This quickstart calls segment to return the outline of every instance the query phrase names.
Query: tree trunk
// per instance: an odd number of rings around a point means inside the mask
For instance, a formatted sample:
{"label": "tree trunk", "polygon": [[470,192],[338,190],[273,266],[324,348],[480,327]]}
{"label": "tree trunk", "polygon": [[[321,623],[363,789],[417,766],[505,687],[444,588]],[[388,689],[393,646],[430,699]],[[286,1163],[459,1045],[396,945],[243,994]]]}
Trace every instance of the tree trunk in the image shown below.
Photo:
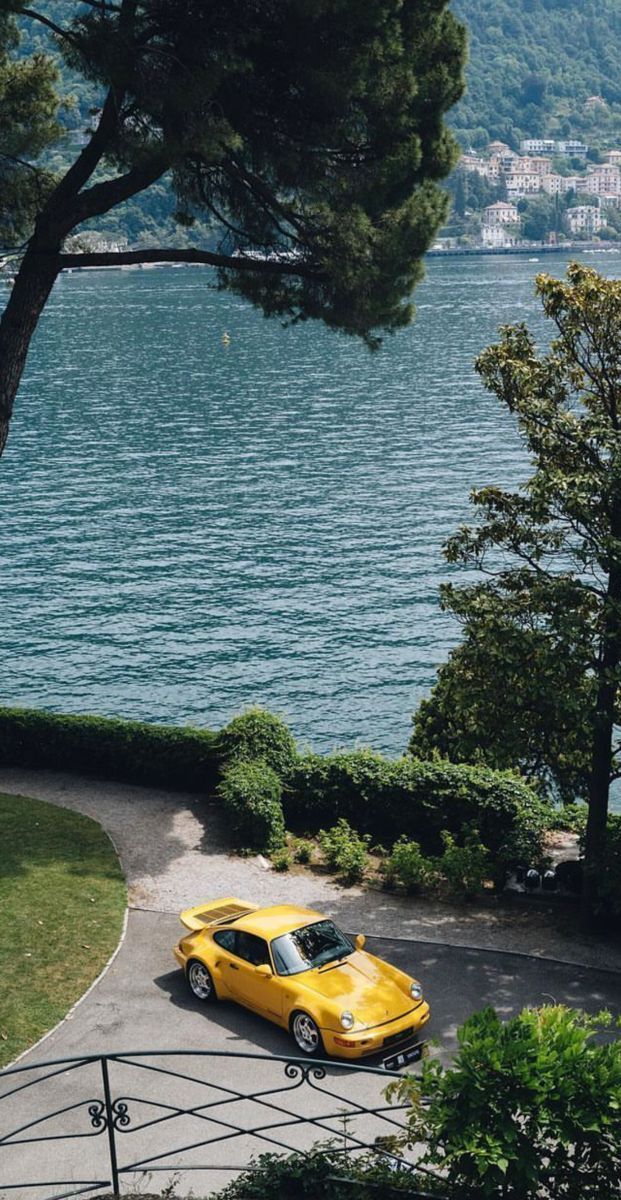
{"label": "tree trunk", "polygon": [[585,840],[585,873],[583,886],[581,918],[584,927],[589,928],[595,923],[598,880],[602,867],[606,844],[607,824],[617,686],[617,674],[621,656],[621,568],[615,565],[611,568],[604,610],[604,629],[594,725],[589,783],[588,812]]}
{"label": "tree trunk", "polygon": [[7,439],[14,401],[24,369],[30,343],[41,314],[60,269],[59,246],[50,251],[38,249],[33,245],[26,253],[14,284],[10,297],[0,321],[0,456],[3,451]]}

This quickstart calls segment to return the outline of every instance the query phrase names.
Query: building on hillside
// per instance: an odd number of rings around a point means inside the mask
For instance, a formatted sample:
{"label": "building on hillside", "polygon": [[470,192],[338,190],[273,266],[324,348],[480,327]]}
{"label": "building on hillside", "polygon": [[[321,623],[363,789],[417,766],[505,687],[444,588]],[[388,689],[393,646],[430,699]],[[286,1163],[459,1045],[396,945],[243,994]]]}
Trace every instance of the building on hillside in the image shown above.
{"label": "building on hillside", "polygon": [[537,173],[528,173],[524,172],[514,173],[512,172],[505,175],[506,190],[508,200],[528,197],[539,193],[542,189],[542,179],[545,177]]}
{"label": "building on hillside", "polygon": [[567,190],[566,186],[566,178],[558,174],[550,173],[541,177],[541,190],[550,195],[562,195]]}
{"label": "building on hillside", "polygon": [[592,111],[598,108],[607,108],[608,106],[606,100],[600,95],[594,95],[587,98],[584,104],[586,111]]}
{"label": "building on hillside", "polygon": [[467,153],[461,155],[458,166],[466,172],[475,172],[485,176],[488,172],[488,161],[479,155]]}
{"label": "building on hillside", "polygon": [[570,191],[575,191],[579,190],[579,185],[586,181],[586,177],[571,175],[573,176],[564,176],[554,173],[550,173],[541,177],[541,190],[546,193],[552,195],[563,195]]}
{"label": "building on hillside", "polygon": [[550,168],[550,164],[548,159],[542,156],[514,156],[510,162],[510,169],[511,173],[537,174],[541,175],[549,173]]}
{"label": "building on hillside", "polygon": [[498,162],[501,171],[506,173],[512,170],[514,163],[521,157],[513,151],[507,148],[505,151],[498,153],[493,156]]}
{"label": "building on hillside", "polygon": [[522,139],[520,143],[520,148],[523,153],[539,155],[545,154],[552,155],[556,153],[556,143],[554,139],[532,138],[527,139]]}
{"label": "building on hillside", "polygon": [[579,157],[585,158],[588,152],[588,145],[576,139],[564,139],[558,140],[547,138],[521,139],[520,148],[524,154],[545,155],[551,156],[555,154]]}
{"label": "building on hillside", "polygon": [[584,143],[575,139],[566,139],[556,141],[557,153],[571,157],[586,158],[589,147]]}
{"label": "building on hillside", "polygon": [[570,232],[574,234],[579,233],[594,234],[600,231],[603,223],[602,214],[600,208],[593,205],[582,205],[567,209],[566,216],[567,224]]}
{"label": "building on hillside", "polygon": [[615,164],[602,164],[588,168],[584,182],[585,186],[580,189],[587,191],[594,195],[601,195],[605,194],[614,195],[621,194],[621,171],[619,166]]}
{"label": "building on hillside", "polygon": [[613,165],[621,166],[621,150],[613,149],[605,152],[604,158],[608,164]]}
{"label": "building on hillside", "polygon": [[514,204],[502,201],[498,201],[484,208],[483,221],[483,228],[501,227],[509,225],[519,225],[519,214],[517,209]]}
{"label": "building on hillside", "polygon": [[496,140],[489,143],[487,148],[490,155],[501,155],[507,152],[513,153],[507,144],[498,140]]}

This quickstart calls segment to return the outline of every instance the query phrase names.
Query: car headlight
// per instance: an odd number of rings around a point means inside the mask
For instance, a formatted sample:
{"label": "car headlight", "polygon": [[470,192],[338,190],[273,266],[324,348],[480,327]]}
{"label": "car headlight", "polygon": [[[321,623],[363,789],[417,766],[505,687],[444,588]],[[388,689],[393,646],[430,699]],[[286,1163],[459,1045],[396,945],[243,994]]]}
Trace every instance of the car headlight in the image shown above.
{"label": "car headlight", "polygon": [[412,999],[417,1000],[422,1000],[423,996],[423,989],[419,982],[412,982],[410,986],[410,995]]}
{"label": "car headlight", "polygon": [[348,1010],[346,1010],[341,1013],[340,1020],[342,1026],[345,1030],[349,1030],[354,1026],[355,1020],[353,1013]]}

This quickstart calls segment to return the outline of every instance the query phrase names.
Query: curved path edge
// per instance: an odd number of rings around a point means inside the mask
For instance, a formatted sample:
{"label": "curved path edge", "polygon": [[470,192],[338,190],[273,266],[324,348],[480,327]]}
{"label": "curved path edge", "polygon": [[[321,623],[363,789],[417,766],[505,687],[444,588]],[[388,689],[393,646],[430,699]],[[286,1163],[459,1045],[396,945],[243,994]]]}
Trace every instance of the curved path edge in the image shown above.
{"label": "curved path edge", "polygon": [[0,766],[0,790],[33,797],[84,813],[97,821],[108,834],[118,855],[127,882],[129,909],[177,915],[184,907],[213,895],[241,895],[261,904],[295,903],[325,911],[348,930],[364,932],[369,936],[511,954],[590,969],[621,972],[621,942],[590,937],[577,931],[574,908],[554,902],[500,906],[472,905],[460,907],[358,887],[341,888],[329,877],[298,868],[287,874],[276,874],[260,856],[252,860],[231,854],[225,824],[218,806],[195,794],[173,792],[67,774]]}

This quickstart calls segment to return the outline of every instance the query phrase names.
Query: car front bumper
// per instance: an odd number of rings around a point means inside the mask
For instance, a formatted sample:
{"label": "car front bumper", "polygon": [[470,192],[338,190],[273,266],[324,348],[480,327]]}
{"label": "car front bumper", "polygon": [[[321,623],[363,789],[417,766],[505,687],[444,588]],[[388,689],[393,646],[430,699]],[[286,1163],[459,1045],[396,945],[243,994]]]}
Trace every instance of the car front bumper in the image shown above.
{"label": "car front bumper", "polygon": [[393,1054],[402,1046],[417,1040],[430,1015],[429,1005],[422,1000],[416,1007],[397,1019],[370,1028],[348,1032],[323,1029],[321,1031],[324,1047],[328,1055],[348,1059],[357,1059],[371,1055],[388,1056]]}

